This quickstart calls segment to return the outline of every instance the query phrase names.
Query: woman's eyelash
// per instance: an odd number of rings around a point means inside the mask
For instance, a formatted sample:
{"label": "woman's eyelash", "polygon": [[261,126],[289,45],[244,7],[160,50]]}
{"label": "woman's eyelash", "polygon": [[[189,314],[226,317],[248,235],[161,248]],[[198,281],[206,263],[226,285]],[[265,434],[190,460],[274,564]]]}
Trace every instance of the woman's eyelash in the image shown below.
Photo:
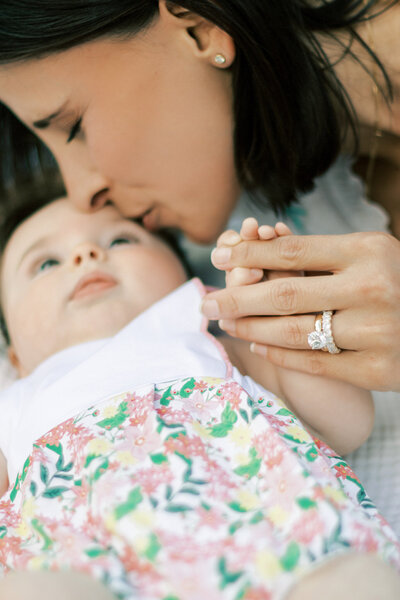
{"label": "woman's eyelash", "polygon": [[71,128],[69,135],[67,139],[67,143],[70,143],[77,135],[81,129],[82,119],[82,117],[80,117],[74,124]]}

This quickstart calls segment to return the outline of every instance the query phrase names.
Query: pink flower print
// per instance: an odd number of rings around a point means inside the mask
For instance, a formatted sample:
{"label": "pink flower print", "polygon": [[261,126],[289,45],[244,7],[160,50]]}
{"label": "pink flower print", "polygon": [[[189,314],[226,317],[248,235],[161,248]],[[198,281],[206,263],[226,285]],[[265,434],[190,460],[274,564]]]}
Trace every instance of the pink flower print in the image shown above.
{"label": "pink flower print", "polygon": [[205,382],[201,380],[200,381],[196,381],[194,385],[194,390],[203,391],[207,390],[208,387],[206,382]]}
{"label": "pink flower print", "polygon": [[135,478],[135,483],[137,482],[141,487],[145,493],[150,494],[154,493],[161,486],[168,485],[173,481],[174,477],[169,466],[165,462],[160,465],[155,465],[149,468],[137,471]]}
{"label": "pink flower print", "polygon": [[160,449],[161,442],[160,437],[156,430],[155,420],[149,417],[142,426],[132,427],[128,427],[125,431],[125,440],[115,448],[119,451],[129,451],[133,456],[139,460],[143,460],[153,451]]}
{"label": "pink flower print", "polygon": [[180,433],[177,438],[169,438],[164,443],[164,448],[166,453],[171,453],[178,452],[188,458],[199,456],[207,459],[207,449],[200,437],[196,436],[190,437],[182,433]]}
{"label": "pink flower print", "polygon": [[296,499],[304,490],[305,485],[306,487],[305,479],[302,473],[298,472],[297,462],[295,466],[291,457],[285,457],[280,464],[269,470],[266,476],[265,489],[269,489],[269,493],[267,503],[271,507],[276,505],[285,510],[291,510]]}
{"label": "pink flower print", "polygon": [[14,527],[18,525],[20,521],[20,517],[19,513],[15,510],[14,504],[9,500],[4,500],[0,501],[0,525],[4,525],[7,527]]}
{"label": "pink flower print", "polygon": [[374,533],[369,526],[355,522],[353,525],[354,540],[353,543],[354,548],[360,551],[365,552],[369,552],[373,553],[377,552],[379,545]]}
{"label": "pink flower print", "polygon": [[285,448],[280,438],[272,430],[267,432],[264,432],[256,436],[253,440],[254,446],[259,456],[261,456],[263,461],[269,469],[280,464],[284,456]]}
{"label": "pink flower print", "polygon": [[255,587],[257,588],[251,588],[246,591],[244,596],[242,600],[272,600],[273,597],[271,593],[267,591],[267,590],[260,587]]}
{"label": "pink flower print", "polygon": [[165,407],[162,416],[163,420],[168,424],[175,424],[177,423],[182,424],[192,421],[191,417],[188,411],[184,409],[178,409],[169,407]]}
{"label": "pink flower print", "polygon": [[91,488],[86,479],[82,478],[81,485],[74,485],[71,490],[75,496],[75,498],[73,501],[72,507],[76,509],[77,508],[82,505],[86,505]]}
{"label": "pink flower print", "polygon": [[211,508],[208,510],[201,506],[196,509],[196,512],[199,520],[198,524],[199,528],[204,527],[208,527],[215,530],[222,526],[226,526],[227,522],[222,512],[216,508]]}
{"label": "pink flower print", "polygon": [[216,461],[211,460],[207,460],[205,468],[207,474],[206,478],[208,482],[207,491],[207,495],[213,498],[228,502],[231,500],[232,496],[231,490],[236,490],[237,485],[231,474],[226,472]]}
{"label": "pink flower print", "polygon": [[310,509],[302,514],[300,519],[295,523],[291,529],[291,535],[294,540],[304,544],[310,544],[314,538],[321,535],[324,531],[324,524],[319,515],[317,509]]}
{"label": "pink flower print", "polygon": [[65,421],[48,432],[43,436],[36,441],[36,445],[40,446],[53,445],[58,445],[66,433],[72,438],[84,432],[86,428],[84,426],[76,424],[72,418]]}
{"label": "pink flower print", "polygon": [[144,424],[148,416],[150,411],[153,410],[154,404],[154,392],[152,391],[147,394],[143,396],[139,396],[134,394],[127,394],[124,399],[128,404],[128,409],[130,416],[130,423],[133,425],[140,425]]}
{"label": "pink flower print", "polygon": [[195,560],[193,563],[183,562],[178,560],[169,571],[168,578],[172,586],[173,592],[172,596],[180,598],[182,600],[203,600],[207,597],[207,600],[221,600],[221,592],[219,589],[219,582],[214,565],[209,560],[199,561]]}
{"label": "pink flower print", "polygon": [[237,410],[241,403],[241,398],[243,391],[241,387],[235,382],[229,382],[220,386],[219,390],[221,394],[221,398],[220,403],[222,402],[224,404],[229,403],[232,409],[233,410]]}
{"label": "pink flower print", "polygon": [[359,482],[358,478],[349,466],[344,464],[339,464],[334,466],[335,473],[337,478],[345,480],[347,477],[351,477]]}
{"label": "pink flower print", "polygon": [[214,417],[219,405],[218,401],[211,400],[207,401],[200,391],[196,390],[190,397],[186,399],[185,407],[195,419],[197,419],[202,423],[206,424]]}

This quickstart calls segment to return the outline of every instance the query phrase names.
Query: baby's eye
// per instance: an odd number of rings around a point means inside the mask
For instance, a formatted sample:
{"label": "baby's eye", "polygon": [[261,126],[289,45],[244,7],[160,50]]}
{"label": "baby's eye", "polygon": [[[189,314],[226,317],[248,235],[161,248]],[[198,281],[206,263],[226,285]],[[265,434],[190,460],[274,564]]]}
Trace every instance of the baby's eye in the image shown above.
{"label": "baby's eye", "polygon": [[138,240],[125,236],[119,236],[111,240],[110,244],[110,248],[113,247],[126,244],[131,244],[136,242]]}
{"label": "baby's eye", "polygon": [[42,272],[47,270],[55,266],[60,264],[58,260],[57,259],[49,258],[51,259],[47,259],[41,262],[38,267],[38,272]]}

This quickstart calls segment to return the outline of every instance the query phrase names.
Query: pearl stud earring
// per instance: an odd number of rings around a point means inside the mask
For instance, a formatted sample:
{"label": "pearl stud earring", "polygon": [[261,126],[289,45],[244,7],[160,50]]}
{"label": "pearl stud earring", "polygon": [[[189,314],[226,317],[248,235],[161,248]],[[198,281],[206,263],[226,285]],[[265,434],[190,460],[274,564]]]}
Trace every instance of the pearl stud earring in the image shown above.
{"label": "pearl stud earring", "polygon": [[224,55],[219,53],[215,55],[214,60],[215,64],[221,66],[225,64],[227,59],[226,58]]}

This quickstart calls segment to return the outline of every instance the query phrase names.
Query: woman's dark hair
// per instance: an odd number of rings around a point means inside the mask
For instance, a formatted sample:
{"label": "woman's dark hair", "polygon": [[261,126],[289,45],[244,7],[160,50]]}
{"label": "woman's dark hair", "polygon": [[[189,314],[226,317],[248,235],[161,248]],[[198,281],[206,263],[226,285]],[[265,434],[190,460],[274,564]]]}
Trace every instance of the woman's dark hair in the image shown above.
{"label": "woman's dark hair", "polygon": [[[312,188],[315,177],[326,171],[339,153],[344,134],[343,122],[356,131],[355,116],[347,94],[336,77],[320,42],[319,34],[335,38],[339,31],[348,30],[347,43],[342,43],[343,55],[353,54],[352,45],[356,42],[374,57],[385,78],[387,97],[391,99],[391,86],[382,65],[355,30],[356,24],[369,18],[379,0],[178,0],[167,3],[171,11],[183,18],[189,10],[211,21],[231,35],[236,45],[236,58],[232,67],[235,127],[234,138],[236,168],[242,185],[248,190],[267,198],[275,209],[281,210],[296,198],[296,191],[307,191]],[[158,0],[2,0],[0,4],[0,64],[45,56],[105,36],[129,36],[150,25],[158,14]],[[12,120],[11,114],[4,109],[3,120]]]}

